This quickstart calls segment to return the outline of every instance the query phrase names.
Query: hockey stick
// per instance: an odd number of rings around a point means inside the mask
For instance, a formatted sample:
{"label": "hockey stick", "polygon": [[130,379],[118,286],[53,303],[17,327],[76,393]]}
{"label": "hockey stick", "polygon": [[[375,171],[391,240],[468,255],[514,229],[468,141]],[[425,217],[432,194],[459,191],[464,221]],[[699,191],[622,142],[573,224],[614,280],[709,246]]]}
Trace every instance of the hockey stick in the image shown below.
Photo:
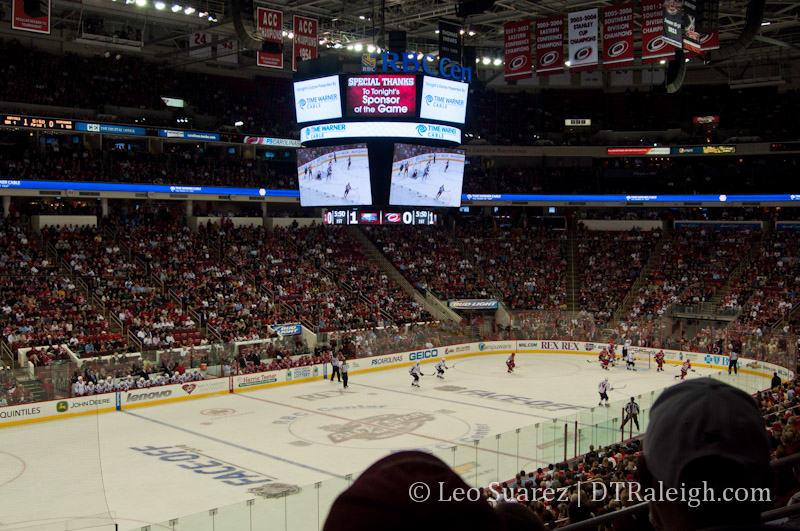
{"label": "hockey stick", "polygon": [[615,390],[624,389],[628,386],[625,384],[615,387],[612,387],[611,390]]}

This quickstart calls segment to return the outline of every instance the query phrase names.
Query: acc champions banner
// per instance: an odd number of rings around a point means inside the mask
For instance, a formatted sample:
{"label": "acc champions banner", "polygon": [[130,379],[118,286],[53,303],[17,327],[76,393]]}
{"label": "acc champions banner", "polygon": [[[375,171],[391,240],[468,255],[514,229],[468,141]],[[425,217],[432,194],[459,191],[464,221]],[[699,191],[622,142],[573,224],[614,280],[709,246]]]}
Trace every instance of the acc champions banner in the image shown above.
{"label": "acc champions banner", "polygon": [[259,34],[266,44],[265,51],[261,51],[257,52],[257,64],[260,66],[283,69],[282,37],[283,19],[283,14],[279,11],[258,7],[257,10],[257,28]]}

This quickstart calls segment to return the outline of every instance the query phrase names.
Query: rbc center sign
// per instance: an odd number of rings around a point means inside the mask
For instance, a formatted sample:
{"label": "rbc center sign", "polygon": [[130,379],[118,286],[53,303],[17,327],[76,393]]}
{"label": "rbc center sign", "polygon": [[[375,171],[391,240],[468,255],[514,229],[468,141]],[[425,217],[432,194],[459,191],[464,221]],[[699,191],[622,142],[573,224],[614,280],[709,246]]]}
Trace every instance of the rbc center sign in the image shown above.
{"label": "rbc center sign", "polygon": [[438,63],[433,55],[424,55],[419,61],[416,55],[404,53],[402,56],[396,53],[384,52],[382,55],[382,73],[398,73],[413,74],[421,71],[428,75],[469,83],[472,79],[472,68],[462,66],[446,58],[441,58]]}

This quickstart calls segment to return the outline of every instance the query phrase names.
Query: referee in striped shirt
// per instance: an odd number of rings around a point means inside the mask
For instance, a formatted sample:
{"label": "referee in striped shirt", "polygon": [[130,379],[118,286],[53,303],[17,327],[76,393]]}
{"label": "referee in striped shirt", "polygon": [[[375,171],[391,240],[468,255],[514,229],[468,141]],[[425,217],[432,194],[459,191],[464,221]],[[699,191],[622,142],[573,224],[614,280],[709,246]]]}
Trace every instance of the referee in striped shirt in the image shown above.
{"label": "referee in striped shirt", "polygon": [[624,427],[629,420],[633,420],[633,421],[638,431],[640,428],[638,421],[638,415],[640,411],[639,405],[635,402],[635,398],[632,396],[630,402],[626,404],[624,409],[625,417],[621,426],[621,430],[624,430]]}

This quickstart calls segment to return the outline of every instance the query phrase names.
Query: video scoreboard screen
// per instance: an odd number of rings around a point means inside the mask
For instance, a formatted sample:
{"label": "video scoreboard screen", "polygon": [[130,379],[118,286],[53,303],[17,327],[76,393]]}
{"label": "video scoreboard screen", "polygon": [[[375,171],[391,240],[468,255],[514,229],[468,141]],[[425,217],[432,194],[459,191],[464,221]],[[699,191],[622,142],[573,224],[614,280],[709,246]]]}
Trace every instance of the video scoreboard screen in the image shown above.
{"label": "video scoreboard screen", "polygon": [[414,117],[416,113],[416,75],[362,75],[348,77],[346,87],[346,116],[351,117],[374,117],[378,118],[395,117]]}
{"label": "video scoreboard screen", "polygon": [[436,225],[439,216],[434,212],[427,210],[415,210],[391,211],[360,209],[358,210],[329,210],[324,212],[323,221],[325,225]]}

